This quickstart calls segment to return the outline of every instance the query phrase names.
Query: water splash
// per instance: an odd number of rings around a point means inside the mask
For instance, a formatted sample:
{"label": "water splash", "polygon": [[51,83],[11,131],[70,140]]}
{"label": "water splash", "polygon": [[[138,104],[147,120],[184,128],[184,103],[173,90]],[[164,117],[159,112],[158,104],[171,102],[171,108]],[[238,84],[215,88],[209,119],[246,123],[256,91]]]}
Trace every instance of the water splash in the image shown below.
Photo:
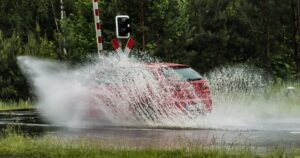
{"label": "water splash", "polygon": [[[73,68],[64,63],[24,56],[18,58],[20,66],[24,72],[32,82],[36,94],[38,98],[37,106],[39,110],[50,122],[69,127],[80,127],[100,125],[135,126],[197,128],[246,129],[281,130],[300,130],[300,112],[298,96],[292,104],[291,98],[285,96],[285,87],[279,87],[272,91],[269,90],[263,71],[253,67],[245,65],[227,66],[215,69],[206,75],[210,82],[210,87],[213,94],[213,108],[212,113],[206,115],[198,114],[192,114],[182,110],[171,101],[167,99],[177,86],[170,84],[161,84],[152,73],[149,72],[145,66],[145,62],[158,62],[148,57],[143,60],[128,57],[121,54],[115,54],[103,58],[101,62],[95,62],[89,63],[84,66]],[[171,76],[176,79],[177,75]]]}
{"label": "water splash", "polygon": [[233,66],[224,66],[216,69],[207,74],[211,84],[211,88],[214,98],[214,109],[211,115],[206,118],[208,127],[226,129],[242,129],[265,130],[300,130],[300,109],[299,96],[297,97],[287,96],[287,86],[280,85],[274,86],[273,84],[266,80],[265,73],[261,70],[252,66],[242,65],[235,65]]}
{"label": "water splash", "polygon": [[[202,114],[191,114],[177,106],[171,95],[176,87],[170,83],[160,83],[154,75],[145,67],[145,63],[149,61],[154,62],[152,58],[148,58],[145,62],[134,58],[129,58],[122,54],[117,54],[104,57],[101,61],[88,64],[82,67],[70,68],[67,64],[61,63],[55,61],[38,59],[36,58],[23,56],[18,58],[20,64],[22,69],[28,77],[32,80],[38,100],[38,109],[48,120],[56,124],[72,127],[81,127],[93,125],[111,125],[134,126],[175,126],[188,125],[192,122],[191,119],[197,117],[202,117]],[[179,78],[174,73],[172,78]]]}

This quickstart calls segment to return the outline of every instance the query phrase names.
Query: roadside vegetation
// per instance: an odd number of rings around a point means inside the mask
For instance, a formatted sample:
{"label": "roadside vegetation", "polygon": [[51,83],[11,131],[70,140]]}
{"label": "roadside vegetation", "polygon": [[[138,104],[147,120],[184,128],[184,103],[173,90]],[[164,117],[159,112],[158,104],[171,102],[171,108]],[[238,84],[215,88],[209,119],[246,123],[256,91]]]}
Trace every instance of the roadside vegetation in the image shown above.
{"label": "roadside vegetation", "polygon": [[0,102],[0,111],[9,110],[25,109],[29,109],[33,108],[33,104],[31,102],[23,101],[19,102],[15,102],[11,101],[12,102]]}
{"label": "roadside vegetation", "polygon": [[27,135],[10,130],[6,130],[0,140],[0,157],[14,158],[21,157],[43,157],[47,158],[74,157],[87,157],[91,158],[96,157],[106,157],[110,158],[129,157],[131,158],[140,157],[146,158],[151,157],[168,157],[172,158],[181,157],[201,157],[206,158],[210,157],[219,158],[227,157],[246,158],[256,157],[259,158],[291,157],[295,157],[300,154],[299,149],[290,149],[287,151],[282,148],[276,148],[264,149],[264,151],[257,152],[249,147],[225,146],[216,146],[208,145],[196,146],[192,144],[179,148],[167,148],[169,147],[161,148],[150,147],[140,148],[135,148],[123,145],[115,146],[109,145],[109,142],[102,141],[98,139],[97,140],[89,138],[61,138],[53,136],[32,137]]}
{"label": "roadside vegetation", "polygon": [[[141,1],[133,0],[108,0],[99,2],[99,7],[101,11],[101,19],[103,26],[103,35],[104,49],[108,51],[112,50],[110,42],[115,35],[114,17],[118,14],[128,14],[132,20],[132,36],[137,40],[134,49],[138,52],[142,51],[165,62],[177,62],[189,65],[201,73],[205,73],[225,65],[246,64],[261,68],[276,79],[286,80],[299,78],[300,68],[300,43],[298,39],[300,31],[299,18],[299,0],[282,1],[270,0],[266,1],[238,0],[227,1],[221,0],[145,0]],[[94,22],[92,7],[92,1],[88,0],[5,0],[1,1],[0,18],[0,100],[25,100],[34,98],[30,85],[20,70],[17,57],[26,55],[68,62],[76,65],[88,61],[90,56],[96,55],[97,50],[96,45]]]}

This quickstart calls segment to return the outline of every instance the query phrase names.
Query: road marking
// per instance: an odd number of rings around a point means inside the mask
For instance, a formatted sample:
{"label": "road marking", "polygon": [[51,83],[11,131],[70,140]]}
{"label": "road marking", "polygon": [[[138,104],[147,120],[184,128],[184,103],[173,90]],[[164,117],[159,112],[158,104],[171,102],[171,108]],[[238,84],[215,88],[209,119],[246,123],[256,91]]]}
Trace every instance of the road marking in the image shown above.
{"label": "road marking", "polygon": [[294,132],[290,132],[290,134],[300,134],[300,131],[296,131]]}

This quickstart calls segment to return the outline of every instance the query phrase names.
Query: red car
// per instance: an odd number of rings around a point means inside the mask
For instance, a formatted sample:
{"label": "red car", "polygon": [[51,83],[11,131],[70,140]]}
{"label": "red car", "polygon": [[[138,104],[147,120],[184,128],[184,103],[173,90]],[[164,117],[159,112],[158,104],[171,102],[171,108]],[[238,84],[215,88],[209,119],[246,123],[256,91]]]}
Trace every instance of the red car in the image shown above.
{"label": "red car", "polygon": [[212,108],[212,99],[208,83],[208,81],[203,78],[200,74],[193,69],[187,65],[171,63],[150,63],[145,66],[150,70],[151,70],[161,83],[166,84],[173,85],[175,88],[171,98],[175,100],[176,107],[177,106],[180,108],[185,108],[182,110],[193,111],[197,111],[203,113],[211,112]]}
{"label": "red car", "polygon": [[[112,68],[108,75],[109,76],[106,80],[104,74],[101,81],[96,81],[97,85],[92,87],[91,94],[95,96],[94,103],[102,105],[102,109],[97,106],[94,108],[89,108],[92,114],[101,115],[109,114],[113,113],[119,117],[123,117],[123,115],[135,116],[138,121],[140,117],[155,120],[161,116],[163,117],[167,117],[179,111],[188,114],[205,114],[211,112],[212,108],[212,99],[208,83],[200,74],[187,65],[171,63],[147,63],[147,64],[130,67],[119,67],[116,69]],[[107,111],[105,112],[98,112],[100,110]]]}

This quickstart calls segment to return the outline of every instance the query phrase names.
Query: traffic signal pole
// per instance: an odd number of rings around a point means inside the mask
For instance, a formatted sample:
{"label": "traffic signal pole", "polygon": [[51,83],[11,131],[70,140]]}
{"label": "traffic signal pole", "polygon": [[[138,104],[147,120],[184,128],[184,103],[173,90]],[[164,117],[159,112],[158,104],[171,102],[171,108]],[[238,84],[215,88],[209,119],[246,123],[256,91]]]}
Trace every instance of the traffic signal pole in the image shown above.
{"label": "traffic signal pole", "polygon": [[93,2],[93,7],[94,17],[95,25],[97,46],[97,51],[100,59],[101,57],[102,59],[103,51],[103,41],[101,29],[100,13],[101,13],[99,8],[98,7],[98,0],[92,0]]}
{"label": "traffic signal pole", "polygon": [[[114,48],[117,53],[124,53],[128,56],[131,51],[135,42],[133,38],[130,37],[130,34],[131,30],[130,25],[131,21],[128,15],[118,15],[115,17],[116,31],[116,38],[113,38],[112,40],[112,44]],[[121,47],[118,39],[128,39],[125,49],[123,51]]]}

